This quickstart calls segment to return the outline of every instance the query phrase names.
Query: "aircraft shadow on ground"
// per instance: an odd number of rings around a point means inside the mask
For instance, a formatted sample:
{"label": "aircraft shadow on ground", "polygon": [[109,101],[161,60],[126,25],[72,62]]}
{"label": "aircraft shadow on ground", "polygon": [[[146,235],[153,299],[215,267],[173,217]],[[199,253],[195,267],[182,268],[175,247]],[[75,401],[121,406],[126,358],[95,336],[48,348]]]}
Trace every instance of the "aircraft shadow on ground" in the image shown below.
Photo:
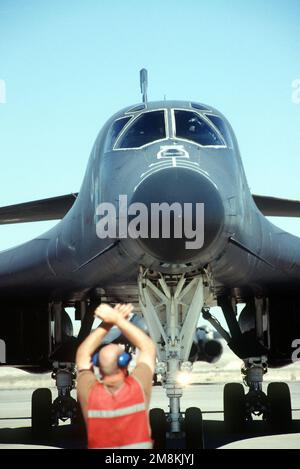
{"label": "aircraft shadow on ground", "polygon": [[[28,445],[41,445],[57,447],[57,448],[82,449],[86,448],[86,436],[85,431],[82,427],[74,425],[63,425],[52,429],[51,435],[45,440],[33,439],[30,427],[14,428],[6,428],[0,429],[0,444],[11,445],[17,444]],[[204,420],[204,445],[206,449],[210,449],[217,448],[235,441],[275,434],[266,422],[257,420],[258,421],[248,422],[243,433],[235,434],[227,432],[223,421]],[[288,430],[276,432],[279,433],[300,433],[300,420],[294,420]],[[184,449],[181,442],[177,447],[175,441],[169,447],[175,449]]]}
{"label": "aircraft shadow on ground", "polygon": [[256,420],[251,422],[247,422],[244,431],[240,433],[229,433],[226,429],[225,425],[223,421],[205,420],[204,423],[204,445],[206,449],[217,448],[236,441],[275,434],[300,433],[300,420],[293,420],[288,429],[280,430],[276,432],[273,430],[267,422],[260,420]]}

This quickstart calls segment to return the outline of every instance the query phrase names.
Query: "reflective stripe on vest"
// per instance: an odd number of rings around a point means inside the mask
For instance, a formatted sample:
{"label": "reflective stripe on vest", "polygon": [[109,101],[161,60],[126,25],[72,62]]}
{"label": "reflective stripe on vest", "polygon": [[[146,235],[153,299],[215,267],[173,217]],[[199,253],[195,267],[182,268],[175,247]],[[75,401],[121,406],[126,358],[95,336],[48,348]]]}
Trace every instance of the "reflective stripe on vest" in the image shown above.
{"label": "reflective stripe on vest", "polygon": [[88,410],[88,417],[91,418],[112,418],[122,416],[139,412],[146,409],[145,403],[142,403],[131,406],[114,410]]}
{"label": "reflective stripe on vest", "polygon": [[[152,442],[142,442],[140,443],[136,443],[129,445],[120,446],[116,447],[113,447],[113,449],[152,449],[153,447],[153,446]],[[103,449],[112,449],[112,447],[107,447],[105,448],[100,448]]]}

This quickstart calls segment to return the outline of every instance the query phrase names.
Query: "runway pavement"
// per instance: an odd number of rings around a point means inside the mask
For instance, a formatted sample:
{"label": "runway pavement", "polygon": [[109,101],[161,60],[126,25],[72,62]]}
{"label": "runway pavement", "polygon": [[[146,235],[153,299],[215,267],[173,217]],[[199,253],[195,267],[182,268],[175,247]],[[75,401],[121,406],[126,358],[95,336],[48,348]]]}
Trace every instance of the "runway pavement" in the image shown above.
{"label": "runway pavement", "polygon": [[[300,363],[278,370],[270,370],[265,377],[264,391],[270,381],[287,381],[291,391],[293,414],[293,423],[290,430],[292,435],[288,435],[284,438],[274,436],[268,440],[260,438],[264,435],[270,433],[270,429],[265,422],[258,419],[248,424],[244,434],[227,434],[223,422],[223,387],[226,382],[241,382],[241,361],[235,357],[229,349],[225,347],[225,352],[220,361],[213,365],[205,363],[196,363],[191,378],[191,384],[185,388],[181,402],[181,410],[185,411],[187,407],[200,407],[203,413],[205,448],[217,448],[230,444],[239,448],[248,448],[252,441],[254,447],[268,447],[280,448],[280,444],[284,447],[297,447],[298,441],[300,446]],[[31,403],[31,397],[33,390],[39,387],[50,387],[54,398],[58,395],[50,374],[34,375],[6,367],[0,369],[0,448],[6,446],[19,445],[44,445],[53,447],[72,448],[85,448],[85,440],[82,429],[68,423],[62,423],[52,432],[52,436],[49,441],[38,442],[32,440],[30,425]],[[168,401],[162,386],[154,386],[152,394],[151,407],[160,407],[168,411]],[[71,393],[76,398],[76,390]]]}
{"label": "runway pavement", "polygon": [[[51,441],[36,442],[32,440],[30,426],[31,396],[33,389],[23,390],[0,390],[0,447],[12,445],[26,445],[41,444],[49,446],[68,448],[85,448],[85,442],[79,429],[68,422],[62,424],[52,432]],[[226,433],[223,422],[223,401],[222,394],[224,384],[213,384],[191,385],[185,391],[181,403],[182,412],[188,407],[199,406],[203,412],[205,448],[217,448],[241,439],[237,447],[251,447],[251,443],[248,438],[261,436],[270,431],[265,423],[258,419],[249,424],[245,433],[237,435]],[[292,433],[298,433],[300,449],[300,383],[289,383],[292,397],[293,417]],[[151,407],[161,407],[168,411],[168,402],[163,389],[158,386],[153,388]],[[278,449],[281,443],[286,448],[289,444],[289,436],[284,439],[274,437],[265,444]],[[297,443],[297,436],[293,435],[290,439],[290,445],[294,448]],[[264,445],[263,440],[253,440],[253,445]],[[52,390],[54,398],[57,391]]]}

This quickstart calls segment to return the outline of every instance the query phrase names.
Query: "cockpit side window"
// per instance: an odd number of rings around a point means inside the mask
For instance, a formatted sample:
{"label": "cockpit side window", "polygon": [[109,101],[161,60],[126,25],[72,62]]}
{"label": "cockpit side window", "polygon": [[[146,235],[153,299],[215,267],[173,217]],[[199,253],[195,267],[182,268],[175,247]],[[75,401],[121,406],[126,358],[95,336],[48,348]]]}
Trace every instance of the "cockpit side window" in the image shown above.
{"label": "cockpit side window", "polygon": [[133,116],[130,116],[126,117],[120,118],[113,122],[108,131],[105,143],[105,147],[104,150],[105,152],[110,151],[112,150],[115,143],[118,137],[122,130],[131,118]]}
{"label": "cockpit side window", "polygon": [[120,138],[116,146],[118,148],[138,148],[155,141],[160,140],[166,138],[165,115],[163,109],[158,111],[152,111],[146,112],[137,117]]}
{"label": "cockpit side window", "polygon": [[197,113],[189,111],[181,110],[175,110],[176,133],[176,137],[184,139],[190,140],[200,145],[205,146],[223,146],[226,145],[213,128],[203,119]]}
{"label": "cockpit side window", "polygon": [[223,137],[227,144],[228,148],[233,148],[233,144],[231,135],[228,128],[222,119],[218,116],[213,115],[205,114],[215,126],[219,131]]}

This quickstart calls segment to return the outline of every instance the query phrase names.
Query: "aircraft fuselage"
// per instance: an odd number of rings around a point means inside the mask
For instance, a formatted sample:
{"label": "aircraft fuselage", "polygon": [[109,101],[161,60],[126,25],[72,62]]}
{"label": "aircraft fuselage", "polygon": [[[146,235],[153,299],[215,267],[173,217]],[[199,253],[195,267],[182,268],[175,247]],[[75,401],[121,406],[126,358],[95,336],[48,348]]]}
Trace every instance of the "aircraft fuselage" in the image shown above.
{"label": "aircraft fuselage", "polygon": [[[49,298],[80,298],[87,290],[97,287],[125,286],[135,284],[140,266],[156,272],[175,274],[187,273],[195,275],[207,267],[211,273],[217,290],[238,288],[242,291],[262,292],[278,285],[282,288],[290,288],[300,280],[300,240],[274,226],[260,213],[253,200],[245,176],[236,139],[229,123],[219,112],[212,108],[201,109],[193,108],[191,103],[163,101],[149,104],[147,108],[136,111],[127,108],[114,115],[105,125],[96,139],[79,195],[68,214],[51,230],[28,243],[0,253],[0,295],[6,295],[17,288],[20,295],[45,295]],[[162,217],[157,224],[158,236],[151,237],[151,218],[143,226],[149,236],[134,238],[128,235],[128,225],[139,213],[133,204],[143,204],[150,214],[152,205],[166,204],[180,204],[182,211],[169,216],[172,223],[180,218],[182,227],[186,226],[195,234],[194,239],[184,234],[179,238],[172,230],[167,237],[162,236]],[[133,139],[130,130],[142,114],[160,112],[159,117],[164,119],[165,133],[137,148],[122,148],[120,144],[109,147],[110,131],[115,122],[127,121],[116,141]],[[194,128],[193,116],[198,116],[206,125],[210,124],[216,145],[202,145],[190,139]],[[99,238],[101,204],[107,204],[115,208],[116,222],[109,237]],[[186,115],[189,119],[188,139],[178,135],[180,126],[185,123]],[[202,204],[203,212],[188,212],[183,209],[189,205]],[[209,116],[221,119],[226,129],[213,126]],[[133,211],[124,219],[124,208]],[[138,138],[146,136],[139,129]]]}

